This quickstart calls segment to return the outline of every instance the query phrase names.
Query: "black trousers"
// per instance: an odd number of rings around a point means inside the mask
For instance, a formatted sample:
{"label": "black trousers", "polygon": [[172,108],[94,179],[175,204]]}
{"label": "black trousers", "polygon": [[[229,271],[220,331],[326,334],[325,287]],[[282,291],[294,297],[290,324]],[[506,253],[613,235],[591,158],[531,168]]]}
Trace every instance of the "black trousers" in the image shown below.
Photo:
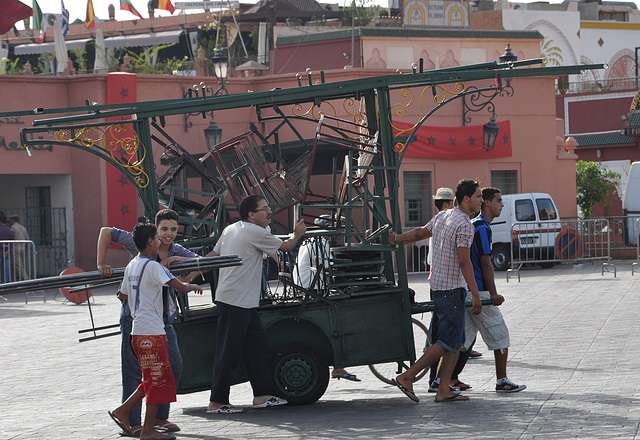
{"label": "black trousers", "polygon": [[210,400],[222,404],[229,404],[229,395],[234,371],[241,358],[252,387],[254,396],[267,395],[273,395],[275,390],[270,351],[267,336],[262,326],[256,309],[246,309],[219,302],[216,302],[219,312],[215,355]]}

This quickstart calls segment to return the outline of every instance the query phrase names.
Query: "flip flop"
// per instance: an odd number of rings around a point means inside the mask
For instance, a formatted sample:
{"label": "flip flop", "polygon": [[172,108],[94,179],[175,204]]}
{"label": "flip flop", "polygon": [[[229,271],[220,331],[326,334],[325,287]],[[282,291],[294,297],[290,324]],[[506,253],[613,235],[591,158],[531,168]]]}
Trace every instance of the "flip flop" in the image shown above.
{"label": "flip flop", "polygon": [[349,373],[348,372],[341,375],[332,375],[332,378],[340,380],[342,378],[347,380],[352,381],[360,382],[361,380],[357,378],[355,374]]}
{"label": "flip flop", "polygon": [[108,411],[109,416],[110,416],[115,423],[123,430],[121,431],[125,433],[129,436],[132,436],[133,432],[132,433],[131,427],[126,425],[120,420],[110,411]]}
{"label": "flip flop", "polygon": [[230,404],[226,404],[228,405],[223,405],[216,409],[212,410],[207,410],[206,413],[209,414],[233,414],[242,413],[244,409]]}
{"label": "flip flop", "polygon": [[167,432],[177,432],[181,431],[181,428],[176,424],[171,422],[167,422],[167,423],[155,426],[156,429]]}
{"label": "flip flop", "polygon": [[397,387],[409,398],[414,402],[419,404],[420,400],[411,389],[409,389],[401,385],[396,379],[392,379],[392,383]]}
{"label": "flip flop", "polygon": [[269,398],[264,402],[260,404],[253,405],[253,408],[263,408],[277,406],[285,405],[289,402],[285,400],[275,396],[272,396]]}
{"label": "flip flop", "polygon": [[467,390],[472,388],[473,387],[469,385],[462,382],[458,380],[455,384],[451,385],[455,388],[457,388],[462,391]]}
{"label": "flip flop", "polygon": [[474,358],[481,357],[483,354],[480,352],[473,350],[472,351],[469,356],[470,358]]}
{"label": "flip flop", "polygon": [[124,431],[123,431],[118,434],[122,437],[139,437],[142,430],[142,428],[140,427],[131,430],[131,433],[128,433]]}
{"label": "flip flop", "polygon": [[470,397],[457,394],[454,395],[449,397],[443,400],[440,400],[434,399],[434,402],[439,403],[453,402],[460,401],[468,401]]}

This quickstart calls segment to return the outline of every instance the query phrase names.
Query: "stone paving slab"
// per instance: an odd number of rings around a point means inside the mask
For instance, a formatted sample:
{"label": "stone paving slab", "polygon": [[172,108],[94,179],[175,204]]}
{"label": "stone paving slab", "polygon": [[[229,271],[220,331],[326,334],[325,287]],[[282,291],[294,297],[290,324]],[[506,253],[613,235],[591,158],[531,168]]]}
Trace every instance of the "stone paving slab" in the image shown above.
{"label": "stone paving slab", "polygon": [[[578,439],[638,439],[640,412],[640,382],[637,371],[640,360],[640,275],[631,276],[631,262],[618,261],[616,277],[611,273],[601,274],[600,265],[587,265],[579,270],[564,264],[551,269],[523,268],[520,283],[513,279],[507,283],[503,273],[498,273],[497,286],[506,299],[502,309],[512,334],[508,368],[510,379],[527,385],[527,390],[507,396],[494,393],[495,373],[492,357],[480,339],[475,347],[485,355],[470,361],[461,378],[472,385],[469,402],[437,404],[428,392],[426,379],[415,384],[416,393],[423,400],[417,406],[396,389],[376,379],[366,366],[350,368],[363,382],[332,381],[323,399],[312,405],[261,410],[249,409],[238,415],[206,415],[207,392],[179,395],[170,419],[183,427],[178,439],[369,439],[373,438]],[[120,397],[119,336],[79,343],[78,330],[90,327],[87,304],[76,305],[55,301],[51,290],[45,303],[35,298],[25,305],[23,294],[9,295],[6,302],[0,299],[0,332],[2,336],[0,390],[1,402],[0,439],[25,440],[54,439],[116,439],[121,437],[106,412],[116,407]],[[109,289],[94,292],[93,312],[97,326],[117,323],[119,305]],[[251,404],[251,389],[246,383],[232,388],[232,403],[247,406]],[[419,301],[428,299],[428,285],[423,274],[409,275]],[[417,316],[427,322],[431,315]]]}

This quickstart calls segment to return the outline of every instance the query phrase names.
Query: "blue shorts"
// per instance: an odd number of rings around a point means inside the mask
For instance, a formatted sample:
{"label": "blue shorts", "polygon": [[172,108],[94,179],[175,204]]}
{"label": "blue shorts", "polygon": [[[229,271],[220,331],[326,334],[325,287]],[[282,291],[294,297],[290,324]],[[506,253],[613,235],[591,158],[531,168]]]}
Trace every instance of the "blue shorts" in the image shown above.
{"label": "blue shorts", "polygon": [[465,341],[465,304],[466,290],[462,288],[452,290],[440,291],[431,290],[431,295],[435,308],[434,313],[437,320],[437,343],[447,350],[456,353]]}

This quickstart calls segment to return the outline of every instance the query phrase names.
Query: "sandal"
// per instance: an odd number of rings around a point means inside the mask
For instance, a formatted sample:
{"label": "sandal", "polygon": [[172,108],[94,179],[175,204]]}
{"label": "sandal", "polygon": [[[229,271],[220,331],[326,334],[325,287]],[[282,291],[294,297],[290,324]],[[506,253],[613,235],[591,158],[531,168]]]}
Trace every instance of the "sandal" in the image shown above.
{"label": "sandal", "polygon": [[234,414],[241,413],[243,412],[243,408],[235,406],[230,404],[225,404],[227,405],[223,405],[216,409],[206,411],[207,414]]}
{"label": "sandal", "polygon": [[451,386],[460,390],[460,391],[464,391],[472,388],[472,386],[464,383],[458,380],[457,382],[452,385]]}
{"label": "sandal", "polygon": [[337,375],[332,375],[332,378],[340,380],[341,378],[346,380],[360,382],[358,381],[362,381],[356,377],[356,375],[351,373],[345,372],[345,373]]}

